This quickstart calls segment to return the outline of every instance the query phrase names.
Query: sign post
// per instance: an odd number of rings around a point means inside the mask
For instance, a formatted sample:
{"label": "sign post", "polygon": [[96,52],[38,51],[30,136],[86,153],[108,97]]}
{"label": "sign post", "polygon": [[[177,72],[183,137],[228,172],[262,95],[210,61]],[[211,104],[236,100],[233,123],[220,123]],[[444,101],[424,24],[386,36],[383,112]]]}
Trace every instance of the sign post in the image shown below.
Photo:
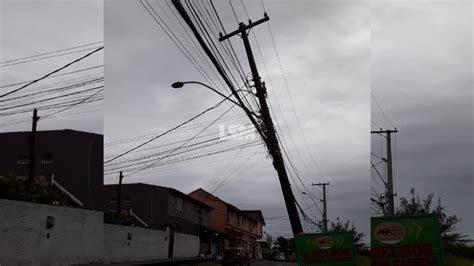
{"label": "sign post", "polygon": [[337,266],[355,266],[355,250],[353,240],[353,232],[334,232],[332,233],[310,234],[301,234],[296,236],[297,261],[299,266],[330,266],[328,265]]}
{"label": "sign post", "polygon": [[440,237],[440,231],[437,217],[434,215],[421,215],[419,216],[406,216],[374,217],[371,218],[371,266],[378,266],[413,265],[426,266],[440,266],[444,265],[444,259]]}

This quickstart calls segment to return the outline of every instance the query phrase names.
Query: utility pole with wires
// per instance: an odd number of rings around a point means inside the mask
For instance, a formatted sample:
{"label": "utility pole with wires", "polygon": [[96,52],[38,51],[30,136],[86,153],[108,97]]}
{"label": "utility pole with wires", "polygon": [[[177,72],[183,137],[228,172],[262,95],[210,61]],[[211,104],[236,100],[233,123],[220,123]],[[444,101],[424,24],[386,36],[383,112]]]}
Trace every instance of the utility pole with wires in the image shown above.
{"label": "utility pole with wires", "polygon": [[260,78],[251,49],[247,31],[253,27],[269,20],[269,17],[265,14],[264,18],[255,22],[249,22],[248,26],[240,22],[239,29],[225,36],[221,36],[219,39],[220,42],[237,34],[241,34],[247,54],[252,73],[255,88],[257,89],[256,95],[259,101],[261,112],[257,119],[253,116],[254,114],[245,106],[236,89],[223,69],[222,65],[216,58],[211,50],[208,46],[182,4],[180,0],[171,0],[172,3],[191,30],[202,48],[220,75],[223,79],[242,108],[255,127],[257,131],[266,145],[273,159],[273,165],[278,174],[281,186],[292,229],[293,235],[295,235],[303,232],[302,226],[297,210],[296,201],[292,192],[278,140],[270,115],[266,99],[266,91],[264,83],[260,81]]}
{"label": "utility pole with wires", "polygon": [[371,131],[371,134],[379,134],[383,136],[382,134],[385,134],[386,142],[386,150],[387,156],[386,160],[387,166],[387,176],[386,189],[386,193],[385,197],[387,198],[388,210],[388,215],[392,217],[395,213],[394,202],[395,193],[394,195],[393,180],[392,158],[391,145],[391,135],[392,133],[396,133],[398,132],[397,128],[394,128],[394,130],[383,130],[381,129],[377,131]]}
{"label": "utility pole with wires", "polygon": [[35,160],[36,154],[35,150],[36,144],[36,139],[37,123],[40,118],[38,115],[38,112],[36,108],[35,108],[33,112],[32,129],[32,130],[30,138],[30,149],[29,164],[29,168],[28,183],[27,181],[28,187],[35,181]]}
{"label": "utility pole with wires", "polygon": [[120,215],[122,207],[122,180],[124,176],[123,177],[122,171],[120,171],[119,178],[119,183],[117,189],[117,211],[116,209],[117,216]]}
{"label": "utility pole with wires", "polygon": [[321,186],[323,189],[323,200],[322,198],[323,206],[323,232],[328,232],[328,228],[327,209],[327,203],[326,190],[326,186],[330,185],[329,184],[328,182],[324,183],[318,183],[314,184],[313,182],[312,186]]}
{"label": "utility pole with wires", "polygon": [[256,89],[256,95],[259,101],[260,107],[263,131],[268,140],[267,147],[273,159],[273,165],[278,174],[283,194],[293,233],[295,235],[303,232],[294,197],[288,177],[278,140],[266,99],[267,95],[265,85],[265,83],[261,81],[257,68],[248,37],[248,31],[254,27],[269,20],[269,16],[265,13],[263,18],[254,22],[249,21],[248,26],[241,22],[238,29],[224,36],[220,34],[219,41],[223,41],[233,36],[240,34],[244,44],[245,49],[248,59],[252,74],[252,78]]}

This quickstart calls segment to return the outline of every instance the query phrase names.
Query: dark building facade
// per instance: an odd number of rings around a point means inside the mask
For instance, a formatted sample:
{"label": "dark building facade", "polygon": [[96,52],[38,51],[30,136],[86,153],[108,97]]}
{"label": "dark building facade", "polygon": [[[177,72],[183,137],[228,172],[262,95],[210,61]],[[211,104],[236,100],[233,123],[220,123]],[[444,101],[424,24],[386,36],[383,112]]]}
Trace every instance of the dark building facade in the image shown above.
{"label": "dark building facade", "polygon": [[[122,210],[130,210],[142,220],[151,228],[162,229],[169,227],[178,232],[195,235],[199,235],[201,231],[208,227],[211,207],[177,190],[171,188],[140,183],[133,184],[122,184]],[[118,189],[118,185],[105,185],[103,189],[103,199],[105,210],[116,210],[117,206]]]}
{"label": "dark building facade", "polygon": [[[102,210],[102,203],[99,197],[103,184],[103,135],[67,129],[63,130],[37,131],[36,135],[35,156],[35,176],[54,176],[54,180],[76,198],[82,202],[84,208],[96,210]],[[30,144],[31,132],[8,132],[4,133],[0,133],[0,175],[5,175],[28,176],[30,160]]]}

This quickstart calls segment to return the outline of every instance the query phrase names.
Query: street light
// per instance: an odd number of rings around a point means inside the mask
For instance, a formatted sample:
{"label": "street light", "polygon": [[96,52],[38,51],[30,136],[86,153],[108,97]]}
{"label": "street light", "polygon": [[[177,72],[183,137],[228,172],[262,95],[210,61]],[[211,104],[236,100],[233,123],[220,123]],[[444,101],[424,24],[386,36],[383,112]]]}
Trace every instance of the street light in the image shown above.
{"label": "street light", "polygon": [[[225,95],[208,85],[204,83],[197,81],[187,81],[183,82],[181,81],[177,81],[173,83],[172,82],[171,87],[177,89],[181,88],[186,84],[197,84],[205,87],[211,90],[219,95],[225,99],[230,101],[236,105],[252,114],[253,116],[258,117],[255,113],[247,109],[246,107],[231,99],[232,94],[231,94],[228,96]],[[243,90],[236,90],[239,91],[245,91]],[[251,92],[250,92],[250,93],[254,94]]]}

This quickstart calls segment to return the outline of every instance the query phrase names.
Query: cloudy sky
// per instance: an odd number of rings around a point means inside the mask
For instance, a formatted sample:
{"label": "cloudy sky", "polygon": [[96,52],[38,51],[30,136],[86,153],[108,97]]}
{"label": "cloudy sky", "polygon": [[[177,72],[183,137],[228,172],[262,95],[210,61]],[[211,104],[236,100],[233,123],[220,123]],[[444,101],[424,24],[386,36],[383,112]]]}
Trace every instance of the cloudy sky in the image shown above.
{"label": "cloudy sky", "polygon": [[[422,197],[432,192],[441,198],[449,213],[455,213],[464,220],[458,227],[464,233],[473,235],[474,155],[472,64],[472,4],[470,0],[448,1],[291,1],[264,1],[288,90],[285,84],[268,26],[263,24],[253,29],[250,38],[260,73],[267,85],[268,97],[278,132],[301,180],[290,170],[293,191],[305,212],[315,221],[321,218],[310,198],[301,194],[303,182],[318,199],[322,191],[310,183],[330,182],[328,197],[329,220],[350,219],[361,230],[367,233],[369,228],[370,150],[380,155],[381,138],[369,134],[370,129],[398,127],[399,131],[395,136],[395,190],[399,197],[406,196],[413,186]],[[177,91],[169,86],[176,80],[207,82],[224,92],[229,93],[187,35],[169,5],[161,1],[149,1],[159,15],[203,65],[210,78],[203,77],[158,25],[138,1],[55,1],[18,1],[2,0],[0,4],[1,20],[1,62],[105,40],[105,107],[103,113],[101,104],[83,106],[53,118],[40,120],[39,130],[70,128],[105,134],[106,160],[182,123],[220,101],[220,97],[201,86],[188,85]],[[205,127],[225,112],[232,105],[225,103],[188,124],[117,160],[118,164],[105,175],[105,183],[116,183],[118,169],[138,157],[169,154],[164,163],[140,172],[125,170],[125,182],[141,182],[173,187],[187,193],[199,187],[212,191],[221,198],[243,209],[262,209],[267,220],[265,231],[271,234],[289,236],[291,232],[276,173],[261,143],[227,140],[203,149],[192,150],[192,145],[219,135],[219,128],[250,123],[237,108],[228,112],[204,131]],[[37,78],[81,56],[84,51],[48,59],[1,67],[0,94],[19,87],[13,84]],[[244,1],[245,11],[241,1],[232,1],[238,21],[253,20],[261,19],[264,11],[260,1]],[[0,131],[30,130],[29,113],[12,116],[0,116]],[[101,76],[103,69],[99,67],[90,72],[45,80],[30,88],[34,91],[74,79]],[[228,1],[214,1],[226,32],[236,29],[237,22]],[[73,71],[104,64],[104,56],[102,52],[68,69]],[[231,41],[245,73],[250,72],[240,38],[236,36]],[[189,158],[226,149],[232,150],[191,160]],[[389,120],[384,116],[371,97],[370,88]],[[176,148],[203,130],[182,149]],[[304,222],[305,231],[315,230],[308,222]],[[240,145],[250,145],[244,149],[232,149]]]}
{"label": "cloudy sky", "polygon": [[[34,57],[33,56],[83,45],[103,41],[103,3],[94,0],[70,1],[44,0],[40,1],[26,0],[15,1],[11,0],[1,0],[0,5],[1,35],[0,71],[1,75],[0,94],[6,93],[23,85],[17,83],[34,80],[86,54],[102,44],[96,44],[65,51]],[[48,117],[46,115],[61,109],[45,109],[39,108],[39,116],[43,117],[38,124],[38,130],[71,128],[98,133],[103,133],[103,115],[101,102],[94,102],[77,106]],[[103,76],[103,67],[98,68],[43,80],[7,97],[10,98],[31,95],[37,92],[53,89],[68,85],[73,81],[77,83],[80,79],[89,79],[96,77]],[[32,109],[27,113],[5,116],[0,116],[0,131],[22,131],[31,129],[31,123]],[[99,52],[57,73],[58,75],[83,69],[103,65],[103,52]],[[75,96],[71,96],[14,109],[0,111],[3,115],[6,111],[30,109],[43,105],[60,103],[61,101],[72,100]],[[27,99],[13,99],[3,104],[9,107],[48,98],[39,94]],[[91,88],[92,84],[81,88],[68,90],[70,92]],[[26,57],[30,58],[9,62],[6,62]],[[62,94],[56,93],[48,96],[54,97]]]}
{"label": "cloudy sky", "polygon": [[[399,198],[408,196],[412,187],[424,198],[429,192],[440,198],[448,213],[455,214],[464,220],[458,227],[462,233],[474,235],[474,209],[472,205],[474,201],[474,179],[473,84],[473,26],[473,6],[472,1],[407,2],[403,1],[375,1],[372,6],[371,19],[371,48],[372,52],[371,75],[371,89],[391,122],[387,121],[372,99],[372,129],[382,128],[387,129],[397,125],[399,132],[395,136],[394,150],[395,160],[395,191]],[[381,154],[381,138],[375,135],[371,145],[374,153]]]}
{"label": "cloudy sky", "polygon": [[[315,202],[322,196],[321,188],[311,188],[311,183],[330,182],[328,197],[329,219],[350,219],[362,230],[367,231],[369,210],[368,203],[368,169],[370,117],[369,113],[370,53],[369,3],[361,1],[299,1],[289,5],[287,1],[265,1],[265,8],[270,18],[270,25],[288,85],[286,89],[268,26],[263,24],[254,29],[258,42],[250,35],[260,73],[268,88],[268,95],[280,133],[302,181],[295,176],[291,181],[294,192],[303,209],[314,221],[322,218],[310,198],[301,194],[304,189],[302,183],[315,195]],[[170,129],[218,102],[220,97],[202,86],[188,85],[180,90],[171,89],[170,84],[178,80],[206,81],[141,5],[134,1],[110,1],[105,4],[106,81],[105,122],[106,157],[118,154],[147,139],[117,145],[116,141]],[[215,191],[216,195],[242,209],[261,209],[267,218],[265,231],[271,234],[288,236],[291,232],[288,219],[284,217],[286,213],[278,178],[262,145],[184,162],[152,168],[133,174],[133,170],[125,173],[125,182],[142,182],[173,187],[187,193],[201,187],[210,191],[217,182],[229,181]],[[179,22],[165,2],[149,1],[155,10],[171,29],[185,41],[185,33],[178,30]],[[228,1],[215,1],[216,8],[227,32],[237,28],[237,22]],[[201,126],[161,137],[149,145],[153,147],[189,138],[205,127]],[[218,121],[201,134],[218,134],[220,126],[249,124],[248,118],[235,119],[236,113],[230,112],[222,117],[234,120]],[[260,1],[243,1],[252,21],[260,19],[264,12]],[[235,36],[231,41],[246,74],[250,72],[241,39]],[[229,106],[223,105],[191,123],[196,124],[212,121],[224,113]],[[248,18],[240,1],[232,2],[239,21],[247,22]],[[216,150],[240,144],[233,141],[226,141],[213,149]],[[106,182],[117,182],[117,171],[105,177]],[[185,43],[195,56],[199,55],[190,43]],[[219,88],[228,94],[229,90],[218,83]],[[140,155],[132,153],[125,157],[132,159]],[[315,230],[305,222],[305,230]],[[166,149],[152,149],[148,154]],[[258,45],[263,55],[264,65],[259,52]]]}

